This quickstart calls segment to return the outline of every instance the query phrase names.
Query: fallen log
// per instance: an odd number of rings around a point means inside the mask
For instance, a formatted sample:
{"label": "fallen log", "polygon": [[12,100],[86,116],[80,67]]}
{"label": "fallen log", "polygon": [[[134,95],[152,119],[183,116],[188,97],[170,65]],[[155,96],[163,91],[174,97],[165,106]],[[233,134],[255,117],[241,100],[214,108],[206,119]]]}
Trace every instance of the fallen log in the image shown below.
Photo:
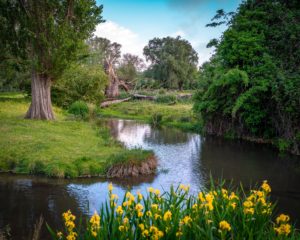
{"label": "fallen log", "polygon": [[177,97],[178,98],[191,98],[192,96],[192,94],[188,93],[184,94],[183,92],[182,94],[178,94]]}
{"label": "fallen log", "polygon": [[107,107],[113,104],[121,103],[122,102],[128,101],[132,98],[130,97],[127,98],[123,99],[112,100],[103,102],[100,104],[101,109],[102,108]]}
{"label": "fallen log", "polygon": [[154,96],[150,96],[138,94],[134,94],[132,95],[134,99],[149,100],[154,100],[157,98]]}

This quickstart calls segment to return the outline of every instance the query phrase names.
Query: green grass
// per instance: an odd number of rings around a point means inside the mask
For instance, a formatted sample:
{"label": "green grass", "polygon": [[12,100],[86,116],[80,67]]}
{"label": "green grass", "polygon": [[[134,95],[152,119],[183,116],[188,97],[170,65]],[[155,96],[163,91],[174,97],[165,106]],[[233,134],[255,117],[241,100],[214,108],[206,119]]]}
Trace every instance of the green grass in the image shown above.
{"label": "green grass", "polygon": [[163,104],[157,103],[150,101],[136,101],[124,102],[117,104],[109,106],[108,108],[98,109],[97,112],[99,116],[108,117],[112,117],[145,121],[151,123],[153,123],[154,120],[159,114],[162,118],[158,124],[171,127],[176,127],[185,130],[197,130],[197,123],[195,118],[192,112],[192,103],[177,103],[173,105]]}
{"label": "green grass", "polygon": [[143,89],[135,91],[135,92],[139,94],[151,96],[163,95],[167,94],[168,95],[172,94],[170,95],[186,94],[193,93],[196,91],[194,90],[173,90],[161,88],[162,89]]}
{"label": "green grass", "polygon": [[[115,157],[115,153],[124,154],[131,160],[131,155],[140,155],[140,159],[148,157],[151,152],[139,150],[127,150],[111,138],[107,130],[92,123],[87,122],[70,120],[65,112],[58,108],[54,108],[56,119],[55,121],[25,120],[24,116],[29,106],[29,100],[17,94],[0,93],[0,98],[0,171],[5,172],[11,171],[16,173],[35,174],[40,174],[52,177],[74,177],[90,175],[103,175],[108,167],[114,162]],[[122,158],[125,164],[126,158]]]}

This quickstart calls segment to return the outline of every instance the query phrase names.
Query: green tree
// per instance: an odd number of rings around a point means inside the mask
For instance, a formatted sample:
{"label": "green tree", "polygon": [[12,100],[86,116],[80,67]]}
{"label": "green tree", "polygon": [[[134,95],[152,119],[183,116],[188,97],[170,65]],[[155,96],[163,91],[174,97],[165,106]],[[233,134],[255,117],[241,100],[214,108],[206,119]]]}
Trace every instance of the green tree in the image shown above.
{"label": "green tree", "polygon": [[[207,132],[216,133],[220,135],[232,134],[241,137],[270,138],[277,139],[279,143],[284,141],[286,146],[293,152],[299,154],[300,118],[300,48],[296,39],[300,39],[300,1],[295,1],[278,0],[274,1],[270,0],[247,0],[241,4],[235,14],[230,14],[230,19],[225,12],[219,11],[210,26],[216,26],[227,23],[228,28],[219,40],[213,40],[207,45],[216,47],[215,54],[210,62],[203,66],[200,75],[202,91],[199,91],[195,105],[195,109],[200,115],[204,123],[204,128]],[[243,73],[248,78],[247,85],[244,84],[245,77],[236,78]],[[232,85],[228,89],[228,84]]]}
{"label": "green tree", "polygon": [[149,41],[148,45],[144,49],[144,53],[146,60],[151,62],[150,71],[149,69],[148,73],[151,77],[159,81],[162,87],[169,88],[177,88],[181,90],[185,86],[190,87],[192,83],[195,79],[195,74],[197,70],[198,57],[196,51],[192,47],[190,43],[186,40],[182,39],[179,36],[175,38],[169,37],[159,39],[161,38],[155,38]]}
{"label": "green tree", "polygon": [[121,44],[114,42],[113,43],[109,40],[105,38],[94,37],[88,41],[90,48],[92,56],[91,60],[99,64],[103,67],[105,71],[108,76],[108,85],[106,89],[105,93],[107,97],[112,98],[119,96],[119,88],[120,82],[116,73],[115,72],[116,65],[118,64],[121,56]]}
{"label": "green tree", "polygon": [[51,101],[51,86],[54,81],[60,77],[66,67],[73,61],[77,59],[78,53],[84,46],[84,40],[88,38],[94,30],[95,26],[102,21],[102,6],[97,6],[95,0],[26,0],[1,0],[0,12],[1,26],[1,45],[6,51],[19,58],[29,63],[31,71],[31,91],[32,99],[30,107],[25,118],[38,119],[54,119]]}
{"label": "green tree", "polygon": [[59,79],[55,83],[53,86],[52,95],[53,102],[58,105],[64,107],[68,107],[74,102],[79,100],[91,103],[99,104],[104,97],[104,90],[107,83],[107,76],[104,72],[102,68],[97,65],[87,64],[73,64],[67,68]]}
{"label": "green tree", "polygon": [[121,82],[125,83],[124,84],[125,89],[127,89],[135,84],[138,75],[145,67],[144,61],[136,55],[131,54],[127,53],[128,54],[124,54],[119,65],[117,69],[117,74]]}

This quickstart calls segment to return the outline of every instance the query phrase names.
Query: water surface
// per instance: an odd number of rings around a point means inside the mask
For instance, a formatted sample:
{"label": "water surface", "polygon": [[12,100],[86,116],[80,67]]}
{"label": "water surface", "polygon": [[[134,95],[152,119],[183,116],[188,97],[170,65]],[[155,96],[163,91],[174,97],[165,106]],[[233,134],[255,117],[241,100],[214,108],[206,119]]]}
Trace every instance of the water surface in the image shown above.
{"label": "water surface", "polygon": [[[273,200],[278,202],[277,211],[290,214],[294,220],[300,219],[300,159],[292,156],[279,156],[277,152],[268,146],[239,141],[225,140],[218,138],[202,137],[198,134],[186,133],[176,129],[164,128],[159,129],[153,128],[149,125],[133,121],[112,119],[107,122],[113,136],[129,148],[135,148],[152,149],[158,159],[159,165],[157,175],[113,181],[115,186],[114,192],[120,195],[130,187],[135,191],[146,192],[146,187],[151,186],[161,189],[168,189],[172,184],[176,185],[180,183],[190,184],[192,194],[208,185],[210,174],[216,179],[221,178],[229,181],[233,179],[235,184],[242,183],[248,189],[266,179],[271,183]],[[0,174],[0,229],[10,224],[13,239],[28,239],[32,231],[33,225],[41,214],[52,227],[61,227],[61,213],[69,209],[78,216],[91,215],[105,201],[107,194],[107,181],[103,179],[88,179],[62,180],[25,176],[16,176],[8,174]],[[48,239],[48,234],[44,229],[42,239]]]}

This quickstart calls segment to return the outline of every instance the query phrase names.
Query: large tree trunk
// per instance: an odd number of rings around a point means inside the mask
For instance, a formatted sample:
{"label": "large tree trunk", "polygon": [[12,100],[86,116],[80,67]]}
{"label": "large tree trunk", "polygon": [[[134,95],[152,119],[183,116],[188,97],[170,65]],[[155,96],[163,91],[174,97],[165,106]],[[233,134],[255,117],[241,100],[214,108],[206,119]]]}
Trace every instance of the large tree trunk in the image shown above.
{"label": "large tree trunk", "polygon": [[34,71],[33,71],[32,75],[31,84],[31,93],[32,97],[31,104],[26,114],[25,118],[32,119],[54,120],[54,115],[52,110],[51,95],[51,80],[47,75],[38,73]]}
{"label": "large tree trunk", "polygon": [[105,66],[105,71],[108,76],[109,80],[109,83],[107,88],[106,89],[105,93],[108,98],[113,98],[118,97],[119,93],[119,84],[120,84],[119,80],[114,71],[113,64],[110,63],[106,61]]}

